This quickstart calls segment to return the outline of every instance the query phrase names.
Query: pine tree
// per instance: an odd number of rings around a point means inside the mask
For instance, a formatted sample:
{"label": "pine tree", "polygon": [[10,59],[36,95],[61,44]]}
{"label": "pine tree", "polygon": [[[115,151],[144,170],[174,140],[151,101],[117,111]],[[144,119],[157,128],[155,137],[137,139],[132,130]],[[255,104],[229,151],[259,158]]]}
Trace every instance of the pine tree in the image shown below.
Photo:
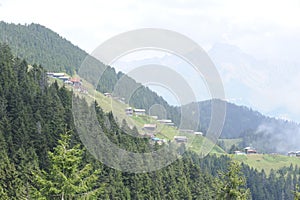
{"label": "pine tree", "polygon": [[71,135],[69,133],[61,134],[61,139],[57,142],[59,143],[57,147],[55,147],[53,152],[49,152],[48,155],[50,159],[51,164],[48,172],[44,171],[40,174],[36,173],[36,180],[41,186],[40,190],[42,195],[48,199],[62,199],[60,200],[69,199],[88,199],[93,198],[97,195],[102,191],[102,186],[97,185],[99,170],[92,172],[93,168],[91,164],[87,164],[82,167],[82,158],[84,150],[80,148],[80,145],[76,145],[71,147],[70,143],[71,139]]}
{"label": "pine tree", "polygon": [[296,190],[292,193],[294,193],[294,200],[300,200],[300,186],[298,185],[296,185]]}
{"label": "pine tree", "polygon": [[217,199],[227,200],[245,200],[250,199],[250,190],[246,188],[246,180],[241,171],[241,167],[239,163],[236,161],[230,161],[229,166],[227,172],[220,172],[219,177],[221,179],[216,179],[215,185],[217,192]]}

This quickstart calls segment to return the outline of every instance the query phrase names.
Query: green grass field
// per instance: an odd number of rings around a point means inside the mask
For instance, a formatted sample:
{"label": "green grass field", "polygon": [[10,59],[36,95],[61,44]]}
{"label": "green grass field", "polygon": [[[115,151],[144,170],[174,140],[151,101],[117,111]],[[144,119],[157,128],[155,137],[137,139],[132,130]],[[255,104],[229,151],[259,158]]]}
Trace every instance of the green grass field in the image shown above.
{"label": "green grass field", "polygon": [[252,155],[234,155],[233,158],[234,159],[238,161],[242,162],[260,171],[263,169],[267,173],[265,174],[269,174],[271,169],[275,169],[273,170],[279,169],[283,167],[290,166],[291,164],[300,166],[300,158],[294,157],[289,157],[284,155],[280,155],[260,154],[254,154]]}

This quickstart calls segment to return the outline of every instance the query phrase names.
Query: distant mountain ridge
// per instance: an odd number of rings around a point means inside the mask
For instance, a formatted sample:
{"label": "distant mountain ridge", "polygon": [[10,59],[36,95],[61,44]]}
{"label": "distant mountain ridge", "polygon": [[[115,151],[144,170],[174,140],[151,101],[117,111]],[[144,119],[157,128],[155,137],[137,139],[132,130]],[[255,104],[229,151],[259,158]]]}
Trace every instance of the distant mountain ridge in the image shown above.
{"label": "distant mountain ridge", "polygon": [[[226,114],[224,126],[220,138],[228,139],[239,138],[243,139],[240,145],[242,147],[248,146],[252,146],[256,148],[261,153],[280,153],[285,154],[290,151],[295,151],[299,149],[300,133],[300,126],[298,123],[290,121],[268,117],[264,115],[257,111],[255,111],[250,108],[243,106],[238,106],[232,103],[226,102]],[[200,113],[200,119],[201,123],[199,129],[205,132],[209,126],[211,113],[211,101],[204,101],[198,102]],[[212,100],[215,101],[221,101],[219,100]]]}

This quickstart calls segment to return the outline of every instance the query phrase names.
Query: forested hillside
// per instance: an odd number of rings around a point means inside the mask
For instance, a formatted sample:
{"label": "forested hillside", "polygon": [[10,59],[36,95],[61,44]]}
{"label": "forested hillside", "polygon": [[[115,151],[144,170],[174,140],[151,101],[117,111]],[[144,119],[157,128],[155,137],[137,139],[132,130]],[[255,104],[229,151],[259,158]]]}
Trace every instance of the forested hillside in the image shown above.
{"label": "forested hillside", "polygon": [[[37,24],[23,25],[9,24],[4,22],[0,22],[0,42],[8,44],[11,48],[13,53],[20,58],[25,59],[30,63],[34,63],[41,64],[43,68],[49,71],[62,72],[66,72],[69,74],[75,74],[88,54],[70,42],[51,30],[41,25]],[[103,75],[99,81],[97,88],[101,93],[109,92],[113,92],[115,86],[119,79],[125,78],[126,82],[126,85],[138,88],[134,95],[131,99],[124,99],[137,108],[144,108],[148,111],[151,105],[155,104],[159,104],[163,105],[167,111],[167,117],[173,120],[177,125],[180,120],[180,114],[177,108],[171,106],[161,97],[149,89],[135,82],[134,80],[122,73],[117,73],[114,69],[109,66],[106,66],[99,61],[93,60],[99,68],[104,71]],[[126,92],[120,90],[114,94],[120,97],[124,97]]]}
{"label": "forested hillside", "polygon": [[[4,22],[0,22],[0,41],[10,45],[14,54],[23,59],[28,60],[30,64],[33,63],[41,64],[44,69],[57,72],[64,71],[70,74],[76,72],[88,54],[68,41],[49,29],[38,24],[23,25],[9,24]],[[258,149],[259,151],[268,153],[273,152],[285,153],[296,149],[297,145],[294,141],[298,141],[292,136],[300,130],[299,125],[294,123],[267,117],[258,112],[242,106],[237,106],[230,103],[226,103],[227,109],[226,118],[221,138],[242,138],[242,142],[240,147],[251,145]],[[171,106],[161,97],[154,92],[138,83],[129,77],[120,72],[116,72],[115,69],[105,65],[99,61],[94,60],[102,70],[106,69],[97,86],[97,90],[101,92],[112,92],[119,97],[126,97],[125,101],[136,108],[144,108],[147,112],[151,106],[155,104],[162,105],[166,111],[166,118],[170,119],[178,126],[181,119],[180,107]],[[205,133],[209,125],[210,117],[211,101],[205,101],[199,102],[200,118],[199,130]],[[114,86],[122,79],[126,83],[124,87],[128,89],[114,91]],[[129,99],[127,94],[130,88],[138,88]],[[193,125],[199,119],[191,118],[190,121]]]}
{"label": "forested hillside", "polygon": [[[277,172],[273,171],[268,178],[263,172],[258,172],[243,165],[240,172],[240,166],[225,156],[217,157],[212,155],[202,159],[196,154],[187,151],[183,158],[160,170],[141,174],[132,174],[118,171],[107,167],[92,157],[85,149],[80,140],[74,127],[71,109],[72,92],[63,87],[59,88],[57,84],[48,85],[44,69],[36,65],[29,69],[27,61],[16,58],[12,55],[7,45],[0,45],[0,143],[0,199],[138,199],[248,199],[247,196],[251,193],[253,199],[293,199],[296,183],[299,183],[299,168],[294,166],[285,168]],[[107,136],[116,144],[125,149],[129,148],[132,152],[146,152],[155,150],[156,146],[149,144],[147,139],[133,137],[125,133],[124,130],[135,132],[124,124],[120,127],[111,113],[104,113],[99,105],[95,104],[100,125],[109,120],[110,126],[104,129]],[[83,103],[88,111],[88,104]],[[77,98],[77,101],[85,101]],[[237,182],[233,180],[243,180]]]}
{"label": "forested hillside", "polygon": [[26,60],[31,63],[43,64],[44,68],[51,71],[65,71],[71,74],[75,72],[80,66],[82,62],[87,55],[87,53],[83,51],[79,48],[75,46],[68,41],[49,29],[41,25],[37,24],[22,25],[10,24],[4,22],[0,22],[0,42],[9,44],[12,49],[13,53],[17,56]]}
{"label": "forested hillside", "polygon": [[[186,199],[198,198],[210,196],[212,199],[215,194],[212,186],[213,176],[203,173],[189,158],[186,162],[179,160],[172,165],[157,172],[141,174],[132,174],[124,173],[106,167],[92,157],[82,146],[73,124],[71,109],[71,102],[72,94],[63,87],[59,88],[56,83],[48,86],[44,69],[36,65],[29,69],[26,61],[18,59],[12,55],[8,46],[1,44],[0,49],[0,92],[1,96],[0,129],[0,153],[1,157],[0,172],[0,191],[1,199],[59,199],[64,198],[69,199],[73,198],[78,199],[84,198],[92,199],[96,198],[105,199]],[[108,119],[111,126],[106,129],[106,133],[112,141],[124,148],[129,147],[131,151],[146,152],[152,150],[155,146],[150,145],[146,139],[132,137],[128,135],[118,126],[111,113],[106,114],[96,105],[97,114],[100,123]],[[74,176],[83,165],[83,177],[91,177],[84,187],[80,185],[82,180]],[[122,127],[130,131],[129,127]],[[63,151],[68,148],[72,151]]]}

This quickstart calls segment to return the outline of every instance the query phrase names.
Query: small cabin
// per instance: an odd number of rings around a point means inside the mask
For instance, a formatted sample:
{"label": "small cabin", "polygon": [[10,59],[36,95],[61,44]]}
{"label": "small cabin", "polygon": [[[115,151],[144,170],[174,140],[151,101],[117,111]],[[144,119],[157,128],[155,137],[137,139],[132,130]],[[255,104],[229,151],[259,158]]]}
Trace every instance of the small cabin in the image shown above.
{"label": "small cabin", "polygon": [[187,137],[185,136],[174,136],[174,140],[178,143],[186,143],[187,141]]}
{"label": "small cabin", "polygon": [[139,116],[140,115],[145,115],[146,111],[145,109],[134,109],[133,111],[135,115]]}
{"label": "small cabin", "polygon": [[61,76],[57,78],[65,82],[66,81],[67,81],[71,78],[68,76]]}
{"label": "small cabin", "polygon": [[194,132],[194,135],[199,136],[203,136],[203,133],[201,132]]}
{"label": "small cabin", "polygon": [[296,157],[296,152],[292,151],[290,151],[289,153],[288,151],[288,156],[292,157]]}
{"label": "small cabin", "polygon": [[[52,77],[57,78],[65,76],[65,73],[52,73],[52,75],[51,73]],[[50,73],[49,72],[49,74],[50,74]]]}
{"label": "small cabin", "polygon": [[159,123],[164,124],[168,123],[172,123],[172,120],[168,119],[160,119],[162,120],[157,120]]}
{"label": "small cabin", "polygon": [[168,126],[175,126],[175,124],[171,121],[173,120],[167,119],[162,119],[160,120],[156,120],[160,123]]}
{"label": "small cabin", "polygon": [[112,94],[110,93],[106,93],[108,92],[104,93],[104,96],[108,97],[112,97]]}
{"label": "small cabin", "polygon": [[157,126],[156,124],[144,124],[143,129],[144,130],[147,132],[148,130],[148,132],[152,132],[156,130]]}
{"label": "small cabin", "polygon": [[133,111],[132,107],[129,107],[125,109],[125,112],[127,116],[132,116],[133,115]]}
{"label": "small cabin", "polygon": [[71,81],[74,87],[75,86],[81,86],[82,84],[81,80],[78,78],[72,78],[68,80]]}
{"label": "small cabin", "polygon": [[237,155],[245,155],[245,152],[239,151],[234,151],[234,154]]}
{"label": "small cabin", "polygon": [[256,154],[257,152],[254,148],[250,147],[246,147],[245,149],[244,147],[244,152],[247,154]]}

